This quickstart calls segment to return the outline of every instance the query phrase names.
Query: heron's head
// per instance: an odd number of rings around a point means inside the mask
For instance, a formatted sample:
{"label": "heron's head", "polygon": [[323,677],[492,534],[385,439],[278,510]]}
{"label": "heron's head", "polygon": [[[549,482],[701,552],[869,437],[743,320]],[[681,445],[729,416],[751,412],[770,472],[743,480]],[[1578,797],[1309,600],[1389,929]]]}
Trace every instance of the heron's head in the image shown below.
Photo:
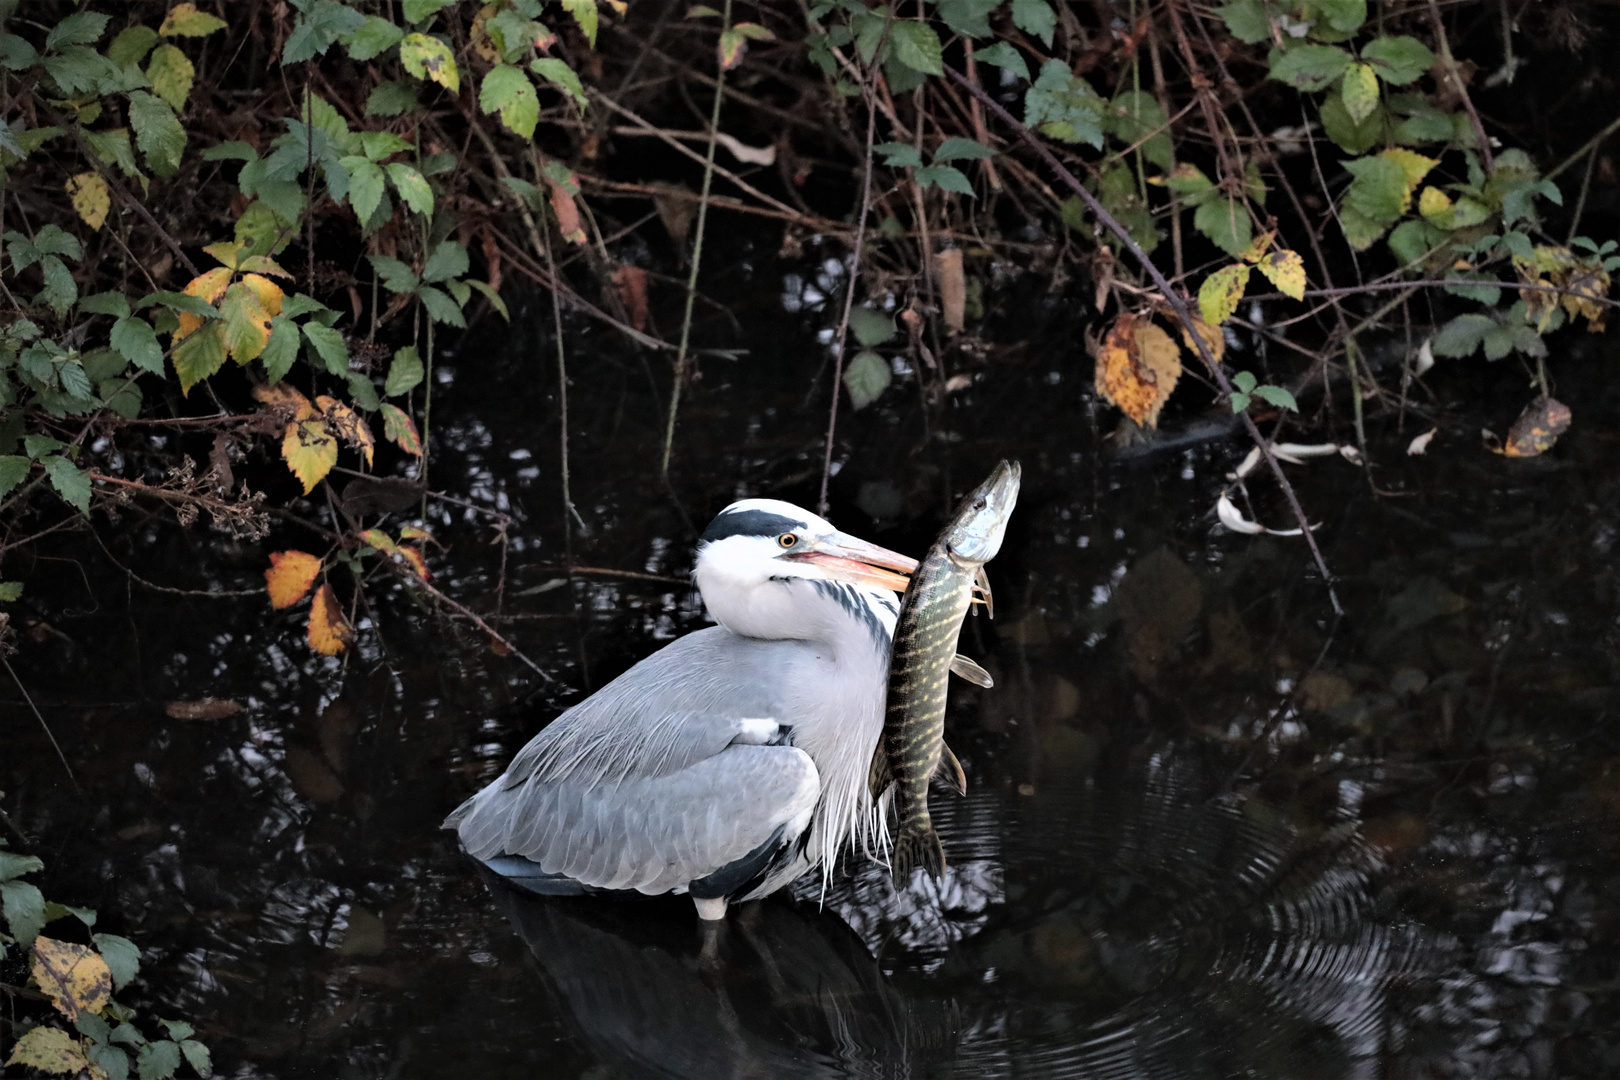
{"label": "heron's head", "polygon": [[814,628],[804,624],[810,616],[795,587],[813,582],[830,582],[895,592],[904,591],[917,561],[842,532],[825,519],[791,503],[768,499],[746,499],[727,506],[711,523],[699,541],[694,577],[711,615],[732,632],[754,637],[798,637]]}

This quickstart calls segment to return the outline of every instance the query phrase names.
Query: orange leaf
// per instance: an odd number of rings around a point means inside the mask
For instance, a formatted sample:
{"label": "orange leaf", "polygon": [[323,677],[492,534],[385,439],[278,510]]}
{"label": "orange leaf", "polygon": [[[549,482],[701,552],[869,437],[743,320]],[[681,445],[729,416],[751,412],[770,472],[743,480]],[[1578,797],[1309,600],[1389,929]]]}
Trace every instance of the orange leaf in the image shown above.
{"label": "orange leaf", "polygon": [[325,655],[335,656],[354,641],[353,630],[344,615],[330,584],[324,584],[314,595],[308,627],[308,640],[312,648]]}
{"label": "orange leaf", "polygon": [[418,548],[401,544],[397,549],[397,553],[402,556],[421,579],[427,581],[430,575],[425,563],[424,557]]}
{"label": "orange leaf", "polygon": [[1498,452],[1508,457],[1533,457],[1548,452],[1572,423],[1572,411],[1560,401],[1546,397],[1539,397],[1526,407],[1509,431],[1506,443]]}
{"label": "orange leaf", "polygon": [[308,593],[321,568],[321,560],[315,556],[299,550],[291,550],[270,553],[271,567],[265,571],[268,592],[274,609],[284,609],[298,602]]}
{"label": "orange leaf", "polygon": [[329,429],[333,430],[351,447],[361,451],[369,467],[373,460],[375,440],[364,420],[350,407],[329,396],[322,395],[317,397],[316,404],[327,419]]}
{"label": "orange leaf", "polygon": [[1181,375],[1180,350],[1172,338],[1144,315],[1125,313],[1119,317],[1104,339],[1097,358],[1096,385],[1099,393],[1137,423],[1149,427],[1156,426],[1158,416]]}
{"label": "orange leaf", "polygon": [[747,50],[747,38],[736,29],[727,29],[721,33],[717,48],[719,65],[722,71],[730,70],[740,64]]}
{"label": "orange leaf", "polygon": [[[229,283],[232,272],[229,268],[219,267],[201,274],[186,285],[183,290],[185,294],[202,298],[210,304],[217,304]],[[178,313],[178,327],[171,338],[171,344],[177,343],[200,327],[204,320],[200,315],[182,311]]]}
{"label": "orange leaf", "polygon": [[586,235],[582,227],[580,215],[573,196],[565,186],[547,176],[547,182],[550,192],[550,202],[557,219],[559,229],[565,240],[574,244],[585,244]]}
{"label": "orange leaf", "polygon": [[645,331],[649,314],[646,270],[638,266],[622,265],[613,271],[612,277],[622,303],[629,317],[632,327],[639,331]]}
{"label": "orange leaf", "polygon": [[420,457],[424,454],[420,437],[410,416],[392,404],[382,403],[381,410],[384,421],[384,429],[385,437],[413,456]]}
{"label": "orange leaf", "polygon": [[252,392],[255,399],[272,408],[284,408],[303,416],[313,410],[306,396],[284,381],[273,384],[260,384],[254,386]]}

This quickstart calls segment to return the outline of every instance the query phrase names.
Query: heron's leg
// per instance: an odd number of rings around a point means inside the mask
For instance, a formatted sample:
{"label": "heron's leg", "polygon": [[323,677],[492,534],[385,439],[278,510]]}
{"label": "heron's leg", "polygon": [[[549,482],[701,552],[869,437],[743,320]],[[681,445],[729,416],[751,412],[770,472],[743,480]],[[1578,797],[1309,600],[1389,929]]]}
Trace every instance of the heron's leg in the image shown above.
{"label": "heron's leg", "polygon": [[725,919],[728,903],[727,899],[723,897],[717,898],[694,898],[694,902],[700,919],[707,921],[718,921]]}

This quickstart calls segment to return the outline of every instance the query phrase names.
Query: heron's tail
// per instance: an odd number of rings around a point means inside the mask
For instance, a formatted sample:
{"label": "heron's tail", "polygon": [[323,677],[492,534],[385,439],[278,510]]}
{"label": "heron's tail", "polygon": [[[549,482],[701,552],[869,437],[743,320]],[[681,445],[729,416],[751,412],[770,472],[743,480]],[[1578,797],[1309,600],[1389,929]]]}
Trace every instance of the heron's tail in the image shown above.
{"label": "heron's tail", "polygon": [[923,815],[902,822],[898,830],[891,857],[892,880],[899,886],[904,886],[910,879],[913,869],[922,866],[936,882],[942,879],[945,867],[945,858],[939,837],[928,817]]}

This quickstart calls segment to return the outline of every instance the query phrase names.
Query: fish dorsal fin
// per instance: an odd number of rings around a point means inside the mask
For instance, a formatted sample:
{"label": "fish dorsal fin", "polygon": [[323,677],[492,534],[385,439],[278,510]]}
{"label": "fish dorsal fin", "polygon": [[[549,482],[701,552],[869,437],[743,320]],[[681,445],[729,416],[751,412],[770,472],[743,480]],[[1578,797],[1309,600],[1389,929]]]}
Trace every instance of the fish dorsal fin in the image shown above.
{"label": "fish dorsal fin", "polygon": [[990,688],[994,687],[994,681],[990,674],[977,663],[957,652],[951,662],[950,669],[952,673],[975,685],[984,688]]}

